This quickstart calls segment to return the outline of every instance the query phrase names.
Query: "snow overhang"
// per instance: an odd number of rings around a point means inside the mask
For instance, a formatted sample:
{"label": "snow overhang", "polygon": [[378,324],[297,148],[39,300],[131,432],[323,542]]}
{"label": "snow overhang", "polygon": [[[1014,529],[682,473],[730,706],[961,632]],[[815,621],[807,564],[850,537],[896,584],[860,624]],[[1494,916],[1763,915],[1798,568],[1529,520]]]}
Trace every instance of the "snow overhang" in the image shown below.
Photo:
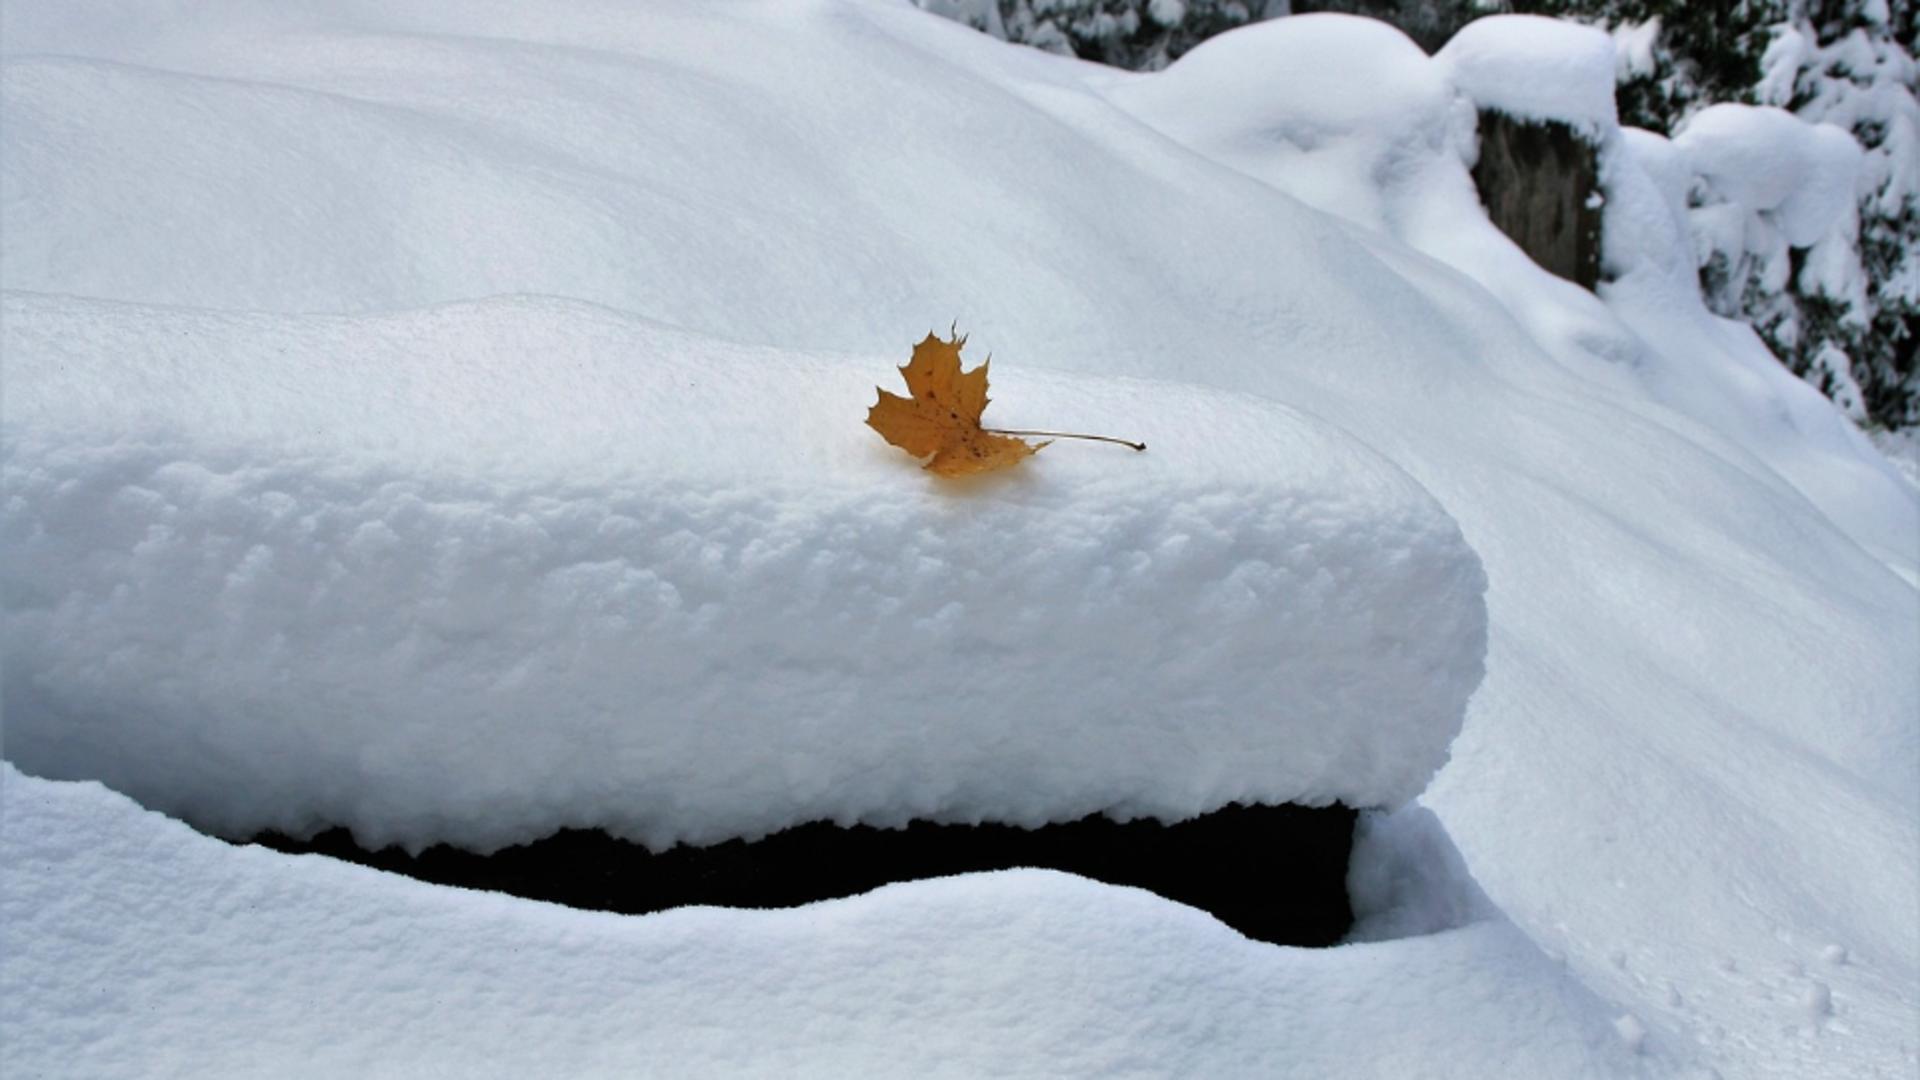
{"label": "snow overhang", "polygon": [[1010,474],[960,485],[931,478],[859,421],[923,327],[903,328],[900,356],[852,359],[734,346],[574,303],[520,298],[361,317],[229,315],[25,296],[9,302],[6,478],[8,757],[41,776],[101,779],[151,805],[228,836],[346,825],[364,845],[452,843],[483,851],[577,826],[660,847],[760,835],[810,820],[897,826],[912,820],[1040,825],[1098,813],[1180,820],[1235,802],[1374,807],[1407,801],[1443,762],[1481,672],[1486,632],[1482,570],[1454,523],[1416,482],[1349,436],[1269,400],[1167,384],[1045,372],[996,360],[990,421],[1105,431],[1148,441],[1150,451],[1059,444]]}

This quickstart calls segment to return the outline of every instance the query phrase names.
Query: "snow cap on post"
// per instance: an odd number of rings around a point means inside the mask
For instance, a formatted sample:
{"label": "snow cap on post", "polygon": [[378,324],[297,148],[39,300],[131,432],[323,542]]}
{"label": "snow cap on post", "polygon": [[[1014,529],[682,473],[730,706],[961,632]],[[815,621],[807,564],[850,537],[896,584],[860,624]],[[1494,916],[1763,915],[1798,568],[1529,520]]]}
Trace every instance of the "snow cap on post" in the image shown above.
{"label": "snow cap on post", "polygon": [[1479,19],[1462,28],[1435,56],[1457,89],[1483,110],[1499,111],[1520,120],[1565,122],[1595,141],[1617,125],[1614,91],[1617,60],[1612,38],[1602,30],[1576,23],[1534,15],[1504,15]]}

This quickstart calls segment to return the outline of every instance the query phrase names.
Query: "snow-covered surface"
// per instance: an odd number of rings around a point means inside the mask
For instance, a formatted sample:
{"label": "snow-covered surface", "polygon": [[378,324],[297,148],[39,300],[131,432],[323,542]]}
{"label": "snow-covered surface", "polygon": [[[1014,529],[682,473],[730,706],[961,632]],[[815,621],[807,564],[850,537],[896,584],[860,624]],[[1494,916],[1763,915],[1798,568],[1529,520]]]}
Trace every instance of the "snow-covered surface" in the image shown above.
{"label": "snow-covered surface", "polygon": [[[798,912],[589,921],[658,944],[653,966],[703,996],[698,946],[671,964],[672,943],[747,941],[719,971],[741,1008],[684,1015],[682,1062],[744,1044],[777,1056],[814,1033],[899,1047],[868,1026],[877,963],[950,1027],[927,1042],[1029,1062],[1036,1046],[1002,1034],[1013,1016],[1048,1047],[1110,1047],[1115,1057],[1042,1062],[1043,1072],[1167,1071],[1168,1046],[1291,1046],[1322,1035],[1350,1056],[1411,1029],[1470,1036],[1365,1074],[1902,1077],[1914,1073],[1920,1002],[1920,594],[1920,497],[1827,402],[1698,301],[1689,239],[1666,180],[1604,124],[1608,284],[1599,298],[1543,275],[1486,222],[1473,197],[1457,115],[1473,103],[1415,51],[1370,61],[1379,33],[1300,16],[1218,38],[1158,76],[1125,76],[996,42],[900,4],[575,4],[563,14],[506,3],[280,6],[129,2],[107,8],[46,2],[5,7],[4,282],[12,290],[235,312],[356,314],[370,326],[427,306],[542,293],[614,309],[619,325],[665,324],[704,355],[734,346],[898,362],[903,344],[956,316],[996,358],[995,412],[1062,400],[1038,377],[1024,403],[1013,386],[1039,370],[1184,382],[1281,403],[1347,431],[1417,479],[1459,523],[1488,575],[1488,669],[1446,766],[1423,797],[1461,857],[1367,876],[1361,891],[1408,891],[1407,916],[1362,922],[1395,939],[1312,955],[1178,937],[1172,972],[1132,948],[1152,924],[1198,918],[1139,895],[1020,875],[919,885]],[[468,1002],[519,984],[527,942],[460,961],[391,963],[401,945],[439,941],[413,921],[377,930],[386,892],[345,903],[324,925],[349,941],[274,979],[247,981],[264,929],[205,930],[187,983],[140,959],[195,923],[142,915],[132,856],[66,877],[7,811],[6,889],[84,911],[71,934],[10,937],[6,967],[8,1027],[54,1031],[102,1014],[131,1032],[153,998],[88,1012],[96,986],[150,985],[180,1020],[148,1046],[243,1003],[304,1021],[272,1056],[322,1061],[362,999],[313,988],[368,983]],[[650,966],[615,963],[575,917],[502,900],[410,893],[443,917],[559,920],[540,955],[554,997]],[[498,1009],[579,1053],[618,1042],[596,1004]],[[1283,94],[1298,33],[1354,51],[1315,70],[1396,70],[1391,79]],[[124,806],[78,796],[49,849],[79,859],[90,838],[134,831]],[[758,1030],[787,968],[783,947],[822,972],[788,1024]],[[1030,472],[1140,468],[1147,456],[1048,448]],[[1134,986],[1150,986],[1096,1014],[1060,1011],[1061,987]],[[1390,1025],[1317,1009],[1397,988]],[[1480,901],[1443,891],[1465,873],[1501,918],[1430,934]],[[952,927],[1013,922],[1024,910],[1066,913],[1021,935],[965,937]],[[57,1046],[0,1039],[6,1065],[53,1070]],[[1250,1052],[1194,1072],[1283,1072],[1293,1059]],[[231,883],[257,855],[208,847],[205,873]],[[8,655],[9,729],[20,723],[19,670]],[[905,942],[963,941],[937,965]],[[94,304],[30,298],[76,320]],[[1205,78],[1209,52],[1245,73]],[[835,922],[846,911],[873,913],[857,934]],[[906,462],[895,495],[927,482]]]}
{"label": "snow-covered surface", "polygon": [[1673,140],[1689,157],[1695,171],[1709,186],[1703,201],[1735,203],[1748,213],[1765,214],[1792,247],[1807,247],[1822,238],[1843,213],[1850,212],[1856,196],[1861,155],[1859,146],[1845,129],[1829,124],[1809,124],[1781,108],[1729,104],[1712,105],[1689,118]]}
{"label": "snow-covered surface", "polygon": [[[1428,168],[1433,161],[1454,161],[1472,153],[1476,116],[1473,104],[1455,94],[1443,74],[1408,37],[1384,22],[1342,15],[1314,15],[1275,20],[1207,40],[1163,73],[1113,86],[1108,96],[1134,115],[1214,159],[1226,161],[1307,204],[1383,232],[1395,231],[1436,201],[1434,185],[1459,184],[1461,177]],[[1425,198],[1402,199],[1403,186],[1425,188]],[[1454,194],[1476,206],[1470,185]],[[1355,177],[1379,178],[1356,185]]]}
{"label": "snow-covered surface", "polygon": [[570,826],[603,827],[655,846],[756,835],[802,821],[994,820],[1035,825],[1106,811],[1178,820],[1237,801],[1394,807],[1417,794],[1444,760],[1485,654],[1484,576],[1453,523],[1409,476],[1349,438],[1279,404],[1217,390],[993,366],[996,423],[1125,431],[1150,451],[1058,443],[1022,470],[967,485],[933,479],[859,421],[899,356],[843,360],[725,344],[573,302],[510,298],[375,317],[231,315],[22,295],[4,309],[7,403],[8,756],[42,776],[99,778],[155,807],[233,835],[347,824],[368,845],[503,847]]}
{"label": "snow-covered surface", "polygon": [[[227,847],[94,785],[48,782],[0,770],[0,957],[0,1056],[9,1076],[669,1076],[1352,1077],[1431,1075],[1438,1062],[1478,1075],[1584,1078],[1663,1075],[1619,1038],[1593,998],[1506,922],[1458,896],[1463,920],[1434,935],[1323,952],[1250,943],[1204,914],[1143,893],[1036,870],[920,882],[777,914],[692,908],[636,919],[431,887],[327,860]],[[1384,876],[1445,876],[1445,851],[1395,839],[1366,853]]]}
{"label": "snow-covered surface", "polygon": [[1496,110],[1521,119],[1557,121],[1594,135],[1616,124],[1614,89],[1617,63],[1615,41],[1604,31],[1576,23],[1531,14],[1477,19],[1457,32],[1433,58],[1454,85],[1480,108]]}

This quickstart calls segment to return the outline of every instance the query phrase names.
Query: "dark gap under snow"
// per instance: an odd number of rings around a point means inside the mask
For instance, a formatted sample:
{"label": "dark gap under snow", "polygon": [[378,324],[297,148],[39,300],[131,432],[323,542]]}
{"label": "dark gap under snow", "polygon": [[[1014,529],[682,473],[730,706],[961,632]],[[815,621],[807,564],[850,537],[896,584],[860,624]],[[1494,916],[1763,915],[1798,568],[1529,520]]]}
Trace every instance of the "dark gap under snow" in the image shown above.
{"label": "dark gap under snow", "polygon": [[1134,886],[1206,911],[1250,938],[1284,945],[1327,946],[1339,943],[1354,922],[1345,881],[1356,813],[1345,806],[1234,805],[1173,825],[1146,818],[1123,822],[1097,815],[1031,829],[1003,824],[939,824],[917,820],[898,830],[812,821],[754,840],[737,839],[702,847],[679,845],[658,853],[598,830],[566,829],[535,842],[483,854],[439,844],[411,856],[398,846],[367,852],[342,828],[329,829],[305,841],[269,831],[254,841],[281,852],[321,854],[439,884],[487,890],[586,909],[638,914],[692,905],[775,909],[862,893],[889,883],[1019,867],[1056,869],[1115,885]]}

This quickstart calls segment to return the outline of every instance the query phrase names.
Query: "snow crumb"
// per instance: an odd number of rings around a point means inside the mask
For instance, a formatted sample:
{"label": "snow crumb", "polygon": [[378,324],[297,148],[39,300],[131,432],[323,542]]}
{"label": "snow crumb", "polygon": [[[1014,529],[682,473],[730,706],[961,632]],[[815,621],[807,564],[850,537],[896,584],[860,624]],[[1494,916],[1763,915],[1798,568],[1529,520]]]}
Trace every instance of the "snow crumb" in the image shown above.
{"label": "snow crumb", "polygon": [[1653,75],[1657,68],[1655,52],[1661,28],[1661,19],[1657,16],[1641,22],[1624,22],[1612,28],[1611,33],[1616,53],[1616,82],[1623,82],[1633,78]]}
{"label": "snow crumb", "polygon": [[1633,1053],[1640,1053],[1644,1051],[1648,1032],[1643,1022],[1631,1014],[1624,1014],[1614,1021],[1615,1028],[1623,1044]]}
{"label": "snow crumb", "polygon": [[1800,995],[1801,1006],[1808,1016],[1817,1019],[1831,1016],[1833,1009],[1831,989],[1827,983],[1817,979],[1807,981],[1801,990]]}

